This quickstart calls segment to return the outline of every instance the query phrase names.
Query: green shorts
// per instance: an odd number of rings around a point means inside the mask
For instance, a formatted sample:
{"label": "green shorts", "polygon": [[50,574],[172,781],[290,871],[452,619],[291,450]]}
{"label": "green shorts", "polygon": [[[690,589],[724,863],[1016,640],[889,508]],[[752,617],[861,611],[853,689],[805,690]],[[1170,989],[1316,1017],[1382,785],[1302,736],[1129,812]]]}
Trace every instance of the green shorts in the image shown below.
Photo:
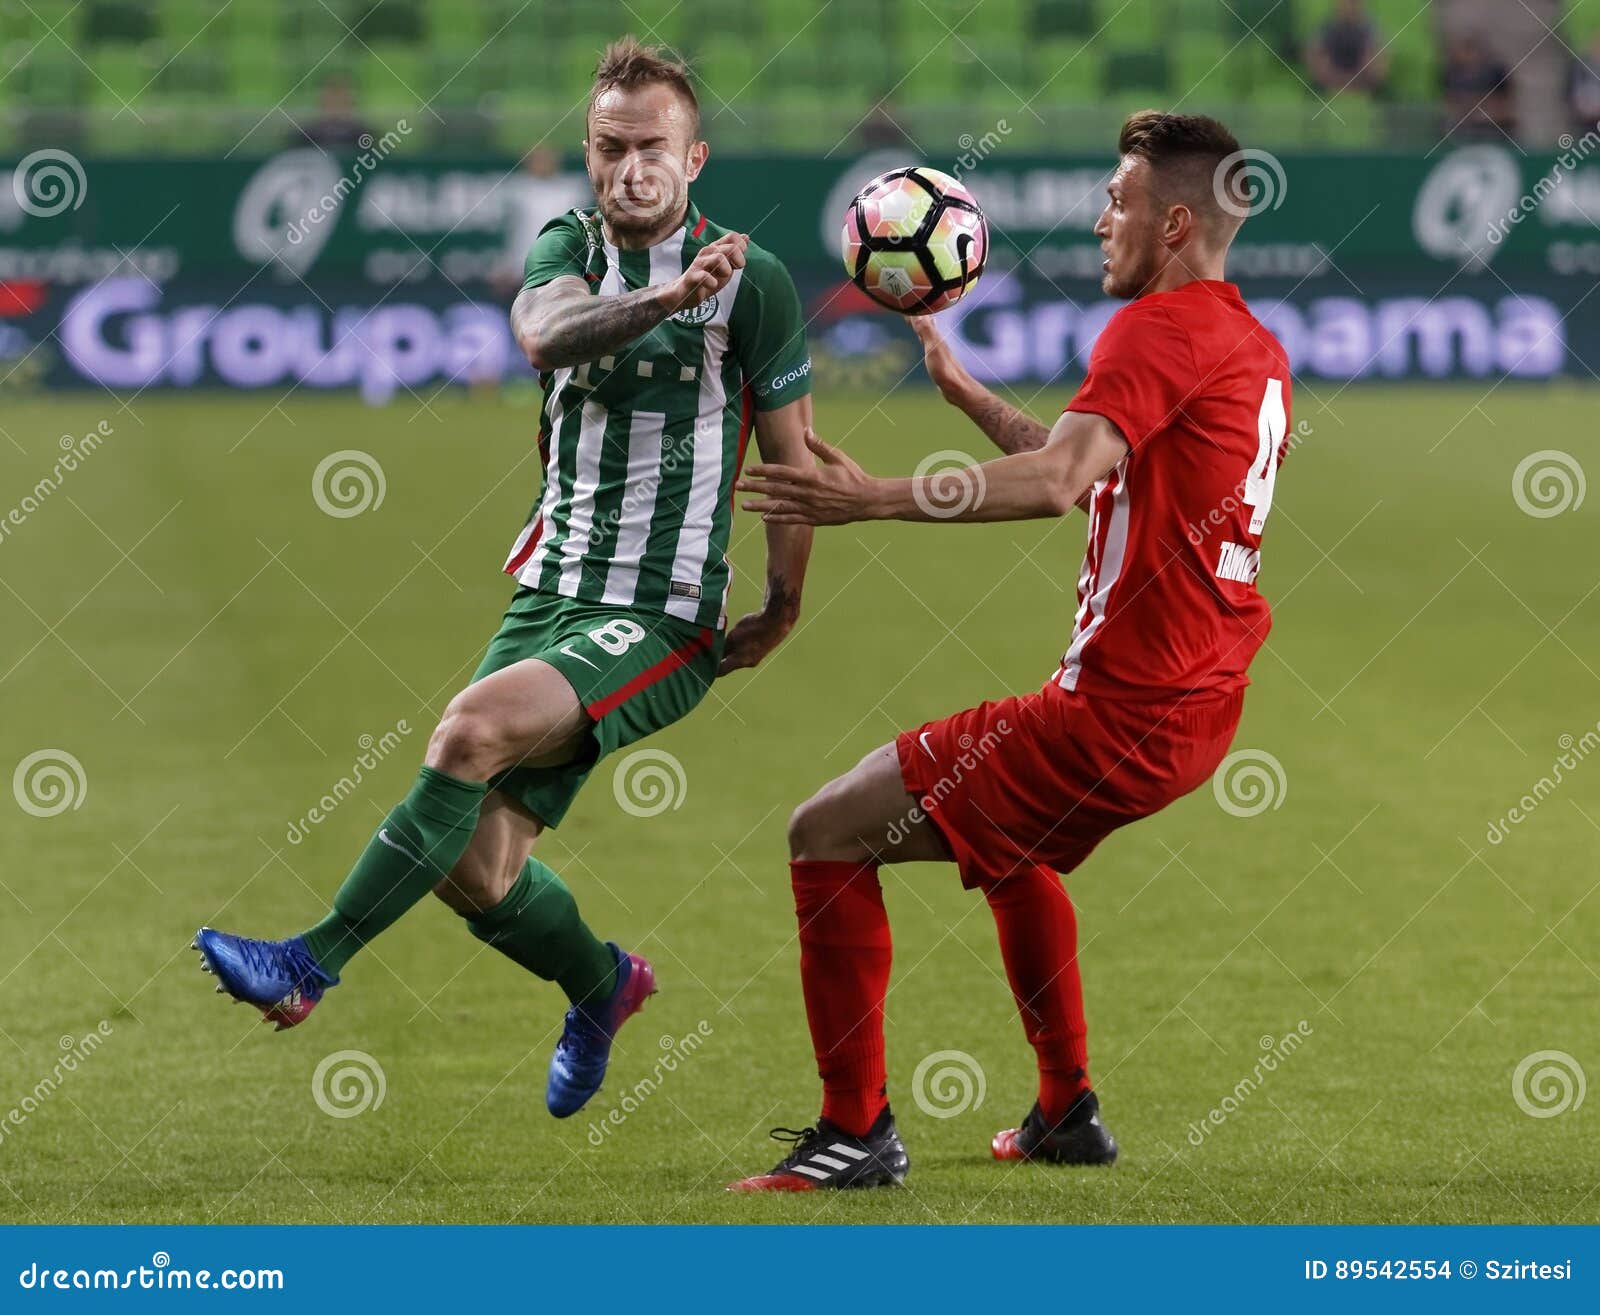
{"label": "green shorts", "polygon": [[558,669],[573,687],[592,723],[583,749],[575,760],[555,767],[513,767],[492,778],[489,786],[513,797],[549,827],[558,826],[587,777],[601,758],[681,719],[699,703],[715,677],[725,634],[654,612],[575,599],[522,587],[517,591],[473,678],[473,682],[524,659],[538,659]]}

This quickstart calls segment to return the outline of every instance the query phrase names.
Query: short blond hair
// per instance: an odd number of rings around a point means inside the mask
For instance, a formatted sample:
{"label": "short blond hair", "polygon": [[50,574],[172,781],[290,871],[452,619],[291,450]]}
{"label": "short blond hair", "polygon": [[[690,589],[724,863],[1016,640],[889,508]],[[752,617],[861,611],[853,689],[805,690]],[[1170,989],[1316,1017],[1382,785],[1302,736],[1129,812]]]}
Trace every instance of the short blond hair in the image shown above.
{"label": "short blond hair", "polygon": [[643,44],[630,34],[606,46],[597,64],[585,116],[592,112],[596,99],[604,92],[611,89],[630,90],[649,85],[666,85],[678,94],[691,110],[692,138],[699,139],[701,120],[699,106],[688,67],[663,47]]}

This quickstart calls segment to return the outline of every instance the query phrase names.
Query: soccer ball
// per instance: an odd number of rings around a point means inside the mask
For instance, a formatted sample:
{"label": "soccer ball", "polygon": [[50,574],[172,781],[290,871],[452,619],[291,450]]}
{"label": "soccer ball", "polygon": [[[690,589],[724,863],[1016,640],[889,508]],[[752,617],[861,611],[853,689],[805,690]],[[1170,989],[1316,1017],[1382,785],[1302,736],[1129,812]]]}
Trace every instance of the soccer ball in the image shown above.
{"label": "soccer ball", "polygon": [[971,193],[954,177],[929,167],[913,166],[889,171],[872,180],[849,204],[843,226],[843,252],[845,269],[856,286],[881,305],[907,315],[931,314],[956,303],[977,280],[984,267],[989,245],[987,222]]}

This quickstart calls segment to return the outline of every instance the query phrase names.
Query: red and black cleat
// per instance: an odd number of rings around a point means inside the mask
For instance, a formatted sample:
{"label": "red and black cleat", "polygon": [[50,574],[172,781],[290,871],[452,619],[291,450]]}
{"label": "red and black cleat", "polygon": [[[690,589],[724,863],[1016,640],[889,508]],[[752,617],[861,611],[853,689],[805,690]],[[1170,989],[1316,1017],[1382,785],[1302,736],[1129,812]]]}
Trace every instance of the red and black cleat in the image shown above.
{"label": "red and black cleat", "polygon": [[998,1160],[1029,1160],[1048,1163],[1079,1165],[1111,1165],[1119,1154],[1116,1141],[1100,1121],[1098,1099],[1092,1091],[1085,1091],[1074,1102],[1063,1119],[1052,1127],[1044,1122],[1039,1105],[1035,1103],[1020,1127],[999,1131],[991,1141],[992,1154]]}
{"label": "red and black cleat", "polygon": [[827,1120],[819,1118],[817,1126],[800,1130],[773,1128],[772,1138],[793,1144],[794,1149],[768,1173],[729,1183],[728,1192],[789,1191],[808,1191],[820,1188],[855,1188],[900,1185],[909,1171],[909,1159],[897,1133],[892,1114],[887,1106],[864,1136],[851,1135]]}

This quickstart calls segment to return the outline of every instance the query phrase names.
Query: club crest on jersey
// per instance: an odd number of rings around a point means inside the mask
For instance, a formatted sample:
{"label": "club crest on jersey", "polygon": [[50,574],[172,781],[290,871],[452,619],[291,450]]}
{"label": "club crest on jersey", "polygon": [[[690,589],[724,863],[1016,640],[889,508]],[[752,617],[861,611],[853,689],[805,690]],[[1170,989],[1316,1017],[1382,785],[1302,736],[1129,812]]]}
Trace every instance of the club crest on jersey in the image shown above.
{"label": "club crest on jersey", "polygon": [[705,301],[694,307],[684,309],[670,317],[673,322],[689,325],[695,325],[705,323],[715,316],[718,308],[718,296],[714,294]]}

